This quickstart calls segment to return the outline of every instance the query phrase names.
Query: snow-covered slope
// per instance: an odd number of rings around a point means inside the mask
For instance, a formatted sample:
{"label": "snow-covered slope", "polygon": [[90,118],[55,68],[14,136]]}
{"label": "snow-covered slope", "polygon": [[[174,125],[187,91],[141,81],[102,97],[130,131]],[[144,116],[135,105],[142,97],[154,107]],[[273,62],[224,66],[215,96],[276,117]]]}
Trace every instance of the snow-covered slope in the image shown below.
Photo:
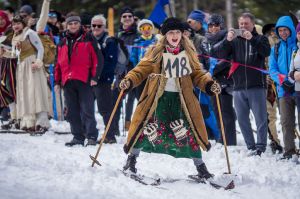
{"label": "snow-covered slope", "polygon": [[[126,137],[118,137],[118,144],[111,145],[107,144],[103,145],[98,159],[102,165],[91,168],[90,154],[94,155],[97,148],[92,146],[88,147],[78,147],[69,148],[64,146],[65,142],[71,139],[72,135],[58,135],[48,131],[45,135],[33,137],[28,135],[0,134],[0,198],[46,198],[93,198],[110,199],[114,198],[135,199],[175,199],[179,198],[192,199],[228,199],[252,198],[277,199],[300,199],[300,166],[291,161],[277,161],[279,155],[272,155],[269,148],[261,157],[247,157],[247,151],[242,136],[238,133],[238,146],[229,148],[229,153],[232,173],[236,174],[235,181],[236,188],[232,191],[218,190],[204,184],[196,184],[180,181],[161,185],[162,189],[158,189],[152,186],[145,186],[124,176],[120,171],[126,160],[126,156],[122,149]],[[176,159],[166,155],[141,153],[137,161],[137,168],[140,173],[149,176],[158,176],[162,178],[187,178],[188,174],[197,174],[191,159]],[[204,153],[203,157],[209,170],[218,177],[227,171],[223,145],[213,143],[213,147],[208,153]],[[69,127],[65,124],[60,124],[52,121],[53,128],[64,131]],[[103,131],[103,125],[97,126]]]}

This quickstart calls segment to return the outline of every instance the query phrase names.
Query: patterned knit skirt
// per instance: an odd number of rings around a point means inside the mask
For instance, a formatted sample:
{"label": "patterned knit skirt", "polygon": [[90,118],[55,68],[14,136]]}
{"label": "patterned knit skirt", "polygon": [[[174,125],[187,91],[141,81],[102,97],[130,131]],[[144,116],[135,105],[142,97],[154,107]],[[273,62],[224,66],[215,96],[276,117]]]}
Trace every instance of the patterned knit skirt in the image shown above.
{"label": "patterned knit skirt", "polygon": [[[181,106],[180,97],[178,92],[169,92],[165,91],[159,100],[157,107],[152,117],[148,122],[141,135],[133,148],[138,148],[145,152],[161,153],[170,155],[176,158],[201,158],[201,151],[199,146],[196,141],[195,137],[190,127],[183,110]],[[179,129],[181,129],[181,135],[176,137],[174,132]],[[147,132],[151,131],[153,132],[150,136]],[[181,121],[181,125],[176,127],[180,122],[177,121]]]}

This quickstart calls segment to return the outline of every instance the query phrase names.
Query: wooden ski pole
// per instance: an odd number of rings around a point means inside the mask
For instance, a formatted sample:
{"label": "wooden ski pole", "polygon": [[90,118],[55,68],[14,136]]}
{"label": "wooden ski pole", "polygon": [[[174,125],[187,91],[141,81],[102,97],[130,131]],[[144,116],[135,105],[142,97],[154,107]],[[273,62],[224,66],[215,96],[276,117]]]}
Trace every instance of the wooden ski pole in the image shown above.
{"label": "wooden ski pole", "polygon": [[299,141],[299,149],[300,147],[300,137],[299,133],[295,127],[295,131],[294,129],[295,133],[295,134]]}
{"label": "wooden ski pole", "polygon": [[221,127],[221,130],[224,146],[226,158],[227,160],[228,174],[231,174],[231,170],[230,165],[228,152],[227,148],[227,144],[225,135],[223,122],[221,110],[219,98],[219,94],[216,94],[216,98],[218,110]]}
{"label": "wooden ski pole", "polygon": [[99,146],[95,155],[95,156],[90,155],[91,160],[93,161],[91,166],[92,166],[93,168],[95,163],[100,166],[101,166],[101,165],[97,159],[98,156],[101,149],[103,143],[106,137],[108,131],[110,127],[114,116],[120,102],[122,97],[123,97],[124,90],[121,90],[118,97],[115,105],[112,112],[108,122],[107,126],[103,135],[102,136]]}

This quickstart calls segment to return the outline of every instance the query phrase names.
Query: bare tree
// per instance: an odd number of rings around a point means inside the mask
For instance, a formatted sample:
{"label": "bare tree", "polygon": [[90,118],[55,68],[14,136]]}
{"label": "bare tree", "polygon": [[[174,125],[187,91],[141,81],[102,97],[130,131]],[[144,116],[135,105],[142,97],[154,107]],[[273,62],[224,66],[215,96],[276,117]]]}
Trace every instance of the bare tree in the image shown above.
{"label": "bare tree", "polygon": [[226,14],[227,24],[227,28],[232,28],[233,26],[233,20],[232,5],[232,0],[226,0]]}
{"label": "bare tree", "polygon": [[199,9],[198,8],[198,0],[193,0],[193,10]]}

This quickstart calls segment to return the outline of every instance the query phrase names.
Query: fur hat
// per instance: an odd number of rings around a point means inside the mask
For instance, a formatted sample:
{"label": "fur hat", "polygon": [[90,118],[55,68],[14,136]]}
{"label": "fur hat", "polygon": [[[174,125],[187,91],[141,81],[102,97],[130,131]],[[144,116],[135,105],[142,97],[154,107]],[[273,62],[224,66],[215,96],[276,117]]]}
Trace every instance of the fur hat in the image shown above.
{"label": "fur hat", "polygon": [[145,24],[147,24],[151,25],[154,30],[154,25],[152,21],[147,19],[142,19],[138,24],[137,30],[140,31],[140,27]]}
{"label": "fur hat", "polygon": [[167,18],[162,25],[160,30],[163,36],[164,35],[169,31],[172,30],[180,30],[182,32],[184,31],[184,27],[183,24],[178,18],[170,17],[171,18]]}

